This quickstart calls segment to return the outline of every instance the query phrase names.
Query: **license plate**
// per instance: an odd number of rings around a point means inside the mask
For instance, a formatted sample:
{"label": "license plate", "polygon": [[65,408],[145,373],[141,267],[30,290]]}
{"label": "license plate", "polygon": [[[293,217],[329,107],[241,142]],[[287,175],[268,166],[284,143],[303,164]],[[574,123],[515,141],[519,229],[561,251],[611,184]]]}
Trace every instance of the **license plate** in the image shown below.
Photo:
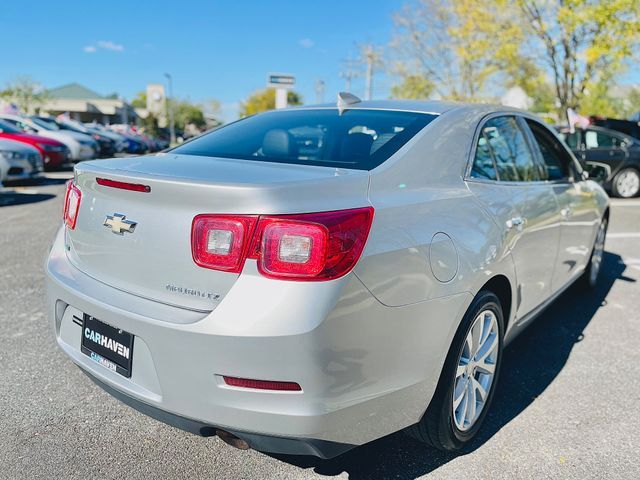
{"label": "license plate", "polygon": [[89,315],[84,314],[82,332],[81,351],[93,360],[107,368],[125,377],[130,378],[131,374],[134,335],[105,323]]}

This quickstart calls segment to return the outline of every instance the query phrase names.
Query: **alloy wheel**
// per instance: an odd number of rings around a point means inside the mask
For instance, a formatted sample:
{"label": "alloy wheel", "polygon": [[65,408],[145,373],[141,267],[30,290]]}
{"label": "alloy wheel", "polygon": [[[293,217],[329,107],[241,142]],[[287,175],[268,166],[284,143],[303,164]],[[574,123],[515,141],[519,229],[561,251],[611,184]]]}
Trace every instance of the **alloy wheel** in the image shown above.
{"label": "alloy wheel", "polygon": [[490,310],[483,310],[475,319],[468,333],[457,363],[456,375],[453,392],[453,416],[456,427],[461,431],[467,431],[474,425],[480,416],[488,400],[495,375],[499,349],[499,328],[495,313]]}
{"label": "alloy wheel", "polygon": [[636,196],[640,189],[640,173],[633,169],[627,169],[619,174],[619,175],[616,179],[616,190],[619,195],[624,198],[630,198]]}

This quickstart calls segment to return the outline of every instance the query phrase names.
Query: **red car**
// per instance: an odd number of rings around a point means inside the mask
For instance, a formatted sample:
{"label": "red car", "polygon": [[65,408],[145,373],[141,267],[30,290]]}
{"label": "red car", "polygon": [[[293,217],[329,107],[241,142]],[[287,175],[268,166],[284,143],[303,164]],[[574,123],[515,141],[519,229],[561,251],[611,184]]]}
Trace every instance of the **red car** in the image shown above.
{"label": "red car", "polygon": [[44,163],[44,169],[49,170],[59,168],[68,161],[69,153],[68,148],[62,143],[53,139],[26,133],[7,122],[0,120],[0,138],[4,138],[13,140],[28,144],[36,148],[41,153]]}

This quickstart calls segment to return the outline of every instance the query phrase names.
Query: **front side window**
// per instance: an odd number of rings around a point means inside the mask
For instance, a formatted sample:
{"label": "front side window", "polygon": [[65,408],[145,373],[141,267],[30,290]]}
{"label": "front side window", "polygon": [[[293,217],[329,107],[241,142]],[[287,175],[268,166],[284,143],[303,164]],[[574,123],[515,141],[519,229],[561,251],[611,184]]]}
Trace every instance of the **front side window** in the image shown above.
{"label": "front side window", "polygon": [[384,162],[404,145],[418,132],[438,116],[430,114],[400,111],[353,109],[341,113],[336,109],[302,109],[298,110],[272,111],[246,118],[203,135],[172,150],[176,154],[194,155],[270,162],[370,170]]}
{"label": "front side window", "polygon": [[533,135],[536,142],[535,147],[539,149],[543,164],[542,179],[554,181],[565,180],[569,177],[570,167],[572,160],[570,155],[560,141],[550,132],[544,127],[531,119],[525,119]]}
{"label": "front side window", "polygon": [[530,150],[525,137],[515,117],[511,116],[504,116],[490,119],[483,126],[478,142],[472,176],[481,175],[473,171],[479,172],[483,171],[490,176],[488,156],[490,156],[495,167],[494,177],[501,181],[533,181],[540,180],[539,169]]}

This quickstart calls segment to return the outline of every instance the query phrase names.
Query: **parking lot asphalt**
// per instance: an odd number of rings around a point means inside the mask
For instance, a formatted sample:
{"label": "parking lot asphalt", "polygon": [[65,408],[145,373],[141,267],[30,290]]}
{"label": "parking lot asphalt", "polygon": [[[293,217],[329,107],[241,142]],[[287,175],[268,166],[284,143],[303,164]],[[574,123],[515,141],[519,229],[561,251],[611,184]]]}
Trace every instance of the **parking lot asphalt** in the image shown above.
{"label": "parking lot asphalt", "polygon": [[492,409],[478,439],[460,455],[446,454],[423,446],[398,432],[330,460],[275,455],[233,449],[217,438],[201,438],[171,428],[126,407],[99,389],[57,349],[44,312],[43,263],[61,217],[65,172],[53,174],[43,183],[0,191],[0,478],[229,478],[374,478],[503,479],[560,478],[564,479],[639,478],[640,466],[637,460],[640,439],[640,200],[614,200],[601,282],[595,291],[585,292],[572,286],[506,351],[501,378]]}

